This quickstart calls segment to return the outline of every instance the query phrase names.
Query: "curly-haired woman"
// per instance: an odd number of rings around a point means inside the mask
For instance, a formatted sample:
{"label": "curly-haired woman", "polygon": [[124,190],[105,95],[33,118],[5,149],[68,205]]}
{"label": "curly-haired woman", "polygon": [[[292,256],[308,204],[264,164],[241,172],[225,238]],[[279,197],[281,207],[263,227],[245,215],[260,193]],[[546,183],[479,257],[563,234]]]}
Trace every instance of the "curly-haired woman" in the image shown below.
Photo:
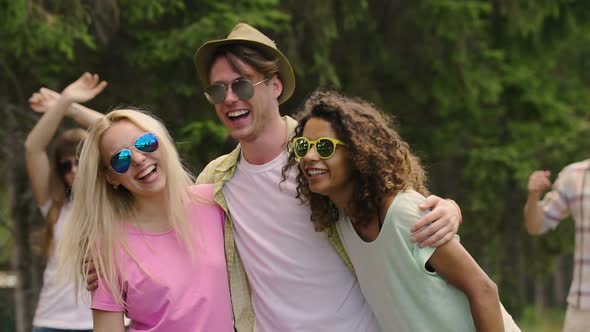
{"label": "curly-haired woman", "polygon": [[419,160],[411,151],[409,146],[391,126],[391,120],[371,104],[360,99],[346,97],[335,92],[323,91],[315,93],[307,100],[299,117],[288,165],[282,170],[284,175],[297,163],[299,167],[297,196],[310,204],[315,228],[322,229],[335,224],[347,252],[354,266],[361,288],[383,331],[520,331],[500,303],[497,286],[478,265],[456,238],[437,248],[427,247],[421,248],[410,240],[410,228],[422,215],[419,208],[428,192],[425,182],[426,176]]}

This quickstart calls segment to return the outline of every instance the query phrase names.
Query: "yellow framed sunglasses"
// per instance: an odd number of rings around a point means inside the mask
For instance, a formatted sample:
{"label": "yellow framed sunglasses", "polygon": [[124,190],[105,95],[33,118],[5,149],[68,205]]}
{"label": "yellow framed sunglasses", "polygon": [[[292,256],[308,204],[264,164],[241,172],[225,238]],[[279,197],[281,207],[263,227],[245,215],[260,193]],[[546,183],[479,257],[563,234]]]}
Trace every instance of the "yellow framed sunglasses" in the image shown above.
{"label": "yellow framed sunglasses", "polygon": [[344,142],[334,138],[326,137],[322,137],[315,140],[310,140],[305,137],[301,136],[293,139],[293,150],[295,155],[298,160],[302,158],[309,152],[311,148],[315,146],[316,151],[319,157],[324,160],[331,158],[334,154],[338,145],[347,146]]}

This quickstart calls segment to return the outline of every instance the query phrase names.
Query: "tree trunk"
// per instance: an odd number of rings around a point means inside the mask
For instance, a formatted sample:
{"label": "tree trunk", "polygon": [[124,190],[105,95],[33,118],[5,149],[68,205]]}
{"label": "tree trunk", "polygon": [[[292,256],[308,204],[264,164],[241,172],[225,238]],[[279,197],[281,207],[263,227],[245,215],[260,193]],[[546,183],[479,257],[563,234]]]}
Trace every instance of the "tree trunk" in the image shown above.
{"label": "tree trunk", "polygon": [[14,252],[13,267],[17,275],[17,281],[14,291],[15,313],[15,320],[16,332],[29,332],[32,328],[32,322],[39,289],[38,277],[39,273],[39,264],[33,260],[33,253],[31,249],[29,238],[31,231],[33,218],[36,216],[32,210],[31,197],[24,165],[23,145],[25,133],[27,126],[22,124],[19,114],[23,114],[23,110],[7,103],[0,109],[4,114],[3,118],[6,125],[6,130],[1,140],[3,144],[3,155],[7,160],[11,160],[10,166],[5,165],[3,174],[7,177],[3,180],[7,185],[11,202],[10,211],[14,241]]}
{"label": "tree trunk", "polygon": [[539,277],[537,277],[536,279],[535,277],[534,292],[534,298],[535,310],[537,314],[537,317],[540,317],[545,306],[545,287],[543,278]]}
{"label": "tree trunk", "polygon": [[529,299],[527,295],[527,291],[529,288],[529,283],[528,279],[526,259],[526,255],[521,245],[521,249],[519,252],[517,261],[518,281],[517,293],[518,299],[518,303],[522,305],[528,303]]}
{"label": "tree trunk", "polygon": [[556,268],[553,274],[553,284],[554,306],[565,307],[566,293],[567,284],[566,279],[564,271],[564,266],[563,262],[565,257],[562,255],[557,258]]}

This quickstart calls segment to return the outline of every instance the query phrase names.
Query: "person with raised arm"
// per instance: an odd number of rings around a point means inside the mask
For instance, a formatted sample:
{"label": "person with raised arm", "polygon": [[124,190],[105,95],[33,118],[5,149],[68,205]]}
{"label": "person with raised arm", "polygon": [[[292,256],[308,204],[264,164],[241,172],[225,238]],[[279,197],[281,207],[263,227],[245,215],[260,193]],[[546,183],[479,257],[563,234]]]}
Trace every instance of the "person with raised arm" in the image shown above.
{"label": "person with raised arm", "polygon": [[[80,298],[76,299],[74,287],[60,283],[56,278],[56,263],[55,246],[64,237],[63,228],[71,209],[71,188],[77,173],[77,149],[86,137],[86,129],[104,115],[78,104],[92,99],[105,88],[106,82],[100,81],[98,75],[86,73],[65,88],[61,94],[46,88],[42,88],[28,99],[32,110],[43,114],[26,138],[25,145],[25,153],[26,167],[33,195],[46,221],[45,230],[43,234],[42,253],[47,262],[43,275],[43,282],[33,321],[33,332],[92,331],[92,318],[89,305]],[[53,153],[48,153],[48,147],[57,132],[64,117],[70,117],[81,127],[64,131],[53,142]]]}

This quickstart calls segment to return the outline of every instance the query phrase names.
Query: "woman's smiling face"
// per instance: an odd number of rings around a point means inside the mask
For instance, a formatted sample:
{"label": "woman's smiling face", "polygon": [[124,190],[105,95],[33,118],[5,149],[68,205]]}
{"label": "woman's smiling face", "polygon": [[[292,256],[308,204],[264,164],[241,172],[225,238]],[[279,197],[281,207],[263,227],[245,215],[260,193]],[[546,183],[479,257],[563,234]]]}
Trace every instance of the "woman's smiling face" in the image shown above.
{"label": "woman's smiling face", "polygon": [[[309,188],[311,192],[327,196],[333,201],[348,200],[352,195],[353,184],[351,180],[352,174],[352,170],[351,163],[348,157],[348,152],[345,146],[341,145],[334,145],[335,150],[333,156],[327,159],[322,159],[318,154],[314,143],[305,156],[300,159],[299,164],[301,172],[303,172],[308,182]],[[319,138],[326,137],[337,139],[341,139],[333,128],[330,122],[320,118],[315,118],[311,117],[305,124],[302,136],[311,141],[315,141]]]}
{"label": "woman's smiling face", "polygon": [[[102,136],[100,146],[102,163],[107,169],[107,179],[113,185],[121,185],[131,192],[136,198],[139,196],[151,196],[155,194],[159,194],[164,190],[166,182],[166,177],[160,165],[161,152],[159,148],[152,152],[142,152],[133,146],[138,137],[139,137],[147,132],[129,121],[123,120],[113,124]],[[123,149],[129,149],[131,152],[131,163],[128,169],[122,173],[115,172],[111,166],[110,161],[113,156]]]}

